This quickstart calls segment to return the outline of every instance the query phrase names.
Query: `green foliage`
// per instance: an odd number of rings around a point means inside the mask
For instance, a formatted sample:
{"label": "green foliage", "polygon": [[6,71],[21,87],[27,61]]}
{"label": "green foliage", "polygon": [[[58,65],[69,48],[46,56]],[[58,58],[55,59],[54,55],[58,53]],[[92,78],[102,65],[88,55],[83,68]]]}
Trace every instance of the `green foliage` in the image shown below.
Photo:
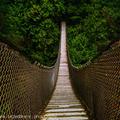
{"label": "green foliage", "polygon": [[29,57],[32,62],[37,61],[42,64],[50,66],[54,64],[56,60],[58,50],[60,33],[59,32],[59,24],[62,20],[66,20],[68,24],[68,40],[70,55],[74,65],[78,66],[87,62],[93,59],[99,55],[111,42],[120,38],[120,29],[119,31],[120,23],[120,4],[119,0],[103,0],[105,1],[97,0],[41,0],[0,0],[0,21],[1,19],[0,28],[0,38],[3,40],[11,43],[22,51],[25,55]]}
{"label": "green foliage", "polygon": [[91,0],[86,2],[81,0],[82,1],[76,2],[74,0],[74,5],[69,5],[68,10],[68,15],[69,15],[68,19],[67,19],[69,23],[68,34],[68,39],[70,54],[73,64],[78,66],[81,64],[83,64],[90,60],[94,59],[96,57],[112,42],[119,39],[120,38],[119,34],[120,32],[119,28],[120,24],[119,20],[120,16],[120,11],[119,6],[120,8],[120,2],[117,0],[113,1],[113,0],[108,1],[108,0],[103,1],[99,0]]}
{"label": "green foliage", "polygon": [[13,0],[11,3],[9,0],[5,2],[0,6],[0,11],[1,9],[3,10],[2,6],[7,6],[6,13],[7,14],[4,14],[5,21],[5,25],[3,25],[4,31],[2,30],[0,33],[0,38],[6,41],[11,43],[22,51],[25,55],[29,57],[32,62],[37,61],[41,63],[42,64],[50,66],[54,64],[56,60],[58,51],[60,33],[59,32],[59,17],[63,15],[62,14],[64,11],[64,6],[62,1],[54,0],[53,1],[45,0],[37,1],[39,0],[26,0],[28,1],[22,0]]}
{"label": "green foliage", "polygon": [[97,53],[97,49],[95,45],[96,44],[90,44],[88,37],[87,37],[85,32],[83,33],[80,32],[79,34],[79,30],[80,26],[74,26],[73,28],[73,26],[69,28],[68,36],[69,38],[69,47],[70,45],[69,49],[71,57],[73,64],[79,66],[80,64],[84,64],[90,60],[91,60],[95,57]]}

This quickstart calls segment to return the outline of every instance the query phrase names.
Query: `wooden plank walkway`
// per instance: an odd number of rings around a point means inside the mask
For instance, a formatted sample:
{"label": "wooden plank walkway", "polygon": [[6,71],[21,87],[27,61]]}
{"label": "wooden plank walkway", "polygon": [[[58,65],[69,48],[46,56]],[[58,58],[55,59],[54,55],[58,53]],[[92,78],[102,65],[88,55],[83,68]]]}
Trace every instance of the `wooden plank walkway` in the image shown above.
{"label": "wooden plank walkway", "polygon": [[58,79],[55,90],[51,99],[49,102],[48,106],[46,107],[45,112],[43,116],[42,120],[88,120],[88,116],[87,116],[86,112],[83,107],[79,101],[76,97],[72,89],[69,77],[68,63],[67,60],[66,43],[66,26],[65,22],[62,23],[61,34],[61,49],[60,64],[59,68]]}

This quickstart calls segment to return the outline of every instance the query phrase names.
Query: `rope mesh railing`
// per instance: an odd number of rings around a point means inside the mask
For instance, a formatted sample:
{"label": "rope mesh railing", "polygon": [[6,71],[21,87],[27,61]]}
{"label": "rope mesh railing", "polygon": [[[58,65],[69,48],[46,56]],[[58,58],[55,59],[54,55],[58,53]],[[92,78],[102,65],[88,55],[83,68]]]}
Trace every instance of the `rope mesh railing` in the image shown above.
{"label": "rope mesh railing", "polygon": [[87,105],[90,111],[93,115],[96,120],[120,120],[120,48],[119,46],[114,49],[112,49],[106,52],[98,59],[89,65],[86,66],[86,67],[79,69],[75,68],[70,62],[70,58],[69,61],[69,67],[73,86],[79,95],[84,101]]}
{"label": "rope mesh railing", "polygon": [[[27,119],[30,118],[30,119],[39,113],[40,113],[47,101],[54,88],[56,81],[58,69],[59,61],[59,55],[55,66],[51,68],[42,68],[35,65],[30,64],[24,57],[17,52],[7,46],[6,44],[0,43],[0,118],[4,118],[6,119],[18,117],[23,117]],[[94,115],[97,120],[120,120],[120,47],[116,47],[115,49],[110,50],[106,52],[97,60],[93,63],[81,69],[78,69],[71,65],[69,60],[69,66],[73,85],[76,89],[91,111]]]}
{"label": "rope mesh railing", "polygon": [[[15,117],[17,118],[19,114],[19,117],[24,117],[27,115],[30,119],[36,115],[41,112],[42,109],[48,100],[53,90],[57,79],[57,75],[59,62],[59,56],[58,54],[58,59],[55,65],[56,66],[54,66],[50,68],[42,68],[35,65],[33,65],[28,61],[21,55],[17,52],[6,45],[7,44],[0,43],[0,119],[4,118],[6,119],[10,119],[10,117],[14,119]],[[15,115],[13,116],[11,117],[11,115]]]}

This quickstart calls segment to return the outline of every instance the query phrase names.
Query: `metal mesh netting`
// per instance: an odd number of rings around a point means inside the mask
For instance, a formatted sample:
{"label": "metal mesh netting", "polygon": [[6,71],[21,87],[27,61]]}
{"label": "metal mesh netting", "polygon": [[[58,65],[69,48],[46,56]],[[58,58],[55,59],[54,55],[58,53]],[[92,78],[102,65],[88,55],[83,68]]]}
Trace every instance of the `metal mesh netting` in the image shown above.
{"label": "metal mesh netting", "polygon": [[98,59],[89,65],[81,69],[78,69],[71,65],[71,64],[69,60],[69,65],[71,76],[72,82],[75,89],[81,97],[85,102],[96,119],[97,120],[120,120],[120,47],[116,47],[118,48],[112,49],[106,52]]}
{"label": "metal mesh netting", "polygon": [[24,57],[17,52],[13,50],[6,45],[2,43],[0,43],[0,118],[4,118],[9,119],[10,115],[15,115],[14,117],[18,115],[30,115],[32,116],[36,115],[41,112],[42,109],[46,103],[52,92],[54,88],[56,82],[58,69],[59,59],[59,57],[54,67],[50,68],[41,68],[28,62]]}

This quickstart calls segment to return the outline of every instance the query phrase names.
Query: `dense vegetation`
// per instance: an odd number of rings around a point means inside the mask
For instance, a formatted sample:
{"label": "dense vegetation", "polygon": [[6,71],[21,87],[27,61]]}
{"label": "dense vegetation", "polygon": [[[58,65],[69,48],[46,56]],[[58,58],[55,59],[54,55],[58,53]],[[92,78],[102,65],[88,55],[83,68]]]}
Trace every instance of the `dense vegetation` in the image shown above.
{"label": "dense vegetation", "polygon": [[70,54],[71,59],[74,65],[78,66],[87,62],[95,58],[99,55],[112,43],[116,40],[119,40],[120,36],[120,1],[118,0],[102,0],[104,1],[98,0],[80,0],[82,1],[76,0],[70,2],[72,3],[68,2],[67,7],[68,14],[68,19],[67,19],[69,24],[68,31],[69,48]]}
{"label": "dense vegetation", "polygon": [[119,34],[120,34],[119,26],[120,28],[120,4],[119,0],[102,0],[104,1],[98,0],[0,0],[0,36],[1,40],[5,42],[10,43],[15,46],[27,56],[32,62],[37,61],[42,64],[50,66],[54,64],[56,60],[59,44],[59,38],[60,34],[59,25],[61,20],[66,20],[68,24],[68,40],[70,55],[73,64],[78,66],[87,62],[98,56],[109,44],[115,40],[117,40],[120,38]]}
{"label": "dense vegetation", "polygon": [[50,66],[54,64],[56,60],[58,51],[59,43],[59,34],[60,36],[59,29],[59,24],[61,16],[64,11],[63,2],[58,0],[11,0],[1,0],[0,7],[0,17],[2,25],[0,29],[0,37],[1,39],[10,43],[15,46],[26,55],[30,58],[31,61],[37,61],[41,63],[42,64]]}

